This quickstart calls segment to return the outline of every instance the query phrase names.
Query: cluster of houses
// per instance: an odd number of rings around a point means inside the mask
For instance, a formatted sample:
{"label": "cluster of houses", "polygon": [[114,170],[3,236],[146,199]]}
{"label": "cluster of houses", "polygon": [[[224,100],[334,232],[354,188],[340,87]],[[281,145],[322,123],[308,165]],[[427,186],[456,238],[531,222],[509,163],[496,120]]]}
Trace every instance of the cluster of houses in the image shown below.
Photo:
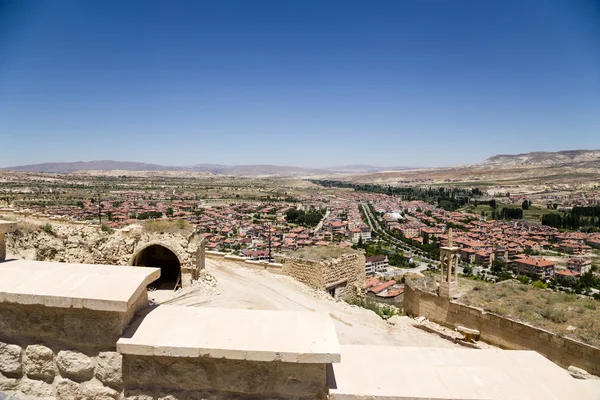
{"label": "cluster of houses", "polygon": [[[534,225],[524,222],[488,221],[478,216],[462,212],[449,212],[422,201],[403,202],[397,197],[373,193],[347,192],[341,197],[329,197],[307,196],[298,203],[245,201],[211,204],[199,201],[192,193],[169,195],[169,200],[155,200],[165,195],[131,192],[121,192],[118,201],[89,199],[81,202],[75,207],[57,206],[40,208],[39,212],[45,215],[95,221],[100,212],[104,224],[114,228],[134,223],[147,218],[166,218],[185,219],[206,235],[207,250],[233,251],[252,259],[265,259],[269,257],[269,249],[275,252],[313,246],[333,245],[344,247],[371,240],[372,231],[362,220],[358,204],[363,201],[373,204],[377,212],[382,214],[382,221],[387,230],[398,233],[421,244],[426,240],[435,241],[441,246],[446,245],[448,240],[447,227],[455,227],[453,243],[461,248],[460,255],[463,262],[488,267],[496,259],[514,263],[516,270],[520,273],[534,274],[544,278],[555,276],[577,278],[591,269],[590,255],[593,248],[600,248],[600,234],[587,234],[578,232],[562,233],[551,227]],[[318,226],[311,228],[287,223],[286,212],[292,208],[308,210],[311,206],[317,209],[327,208],[328,212]],[[385,274],[389,267],[387,257],[380,255],[366,258],[365,271],[368,276]],[[565,268],[559,270],[553,262],[532,255],[547,250],[572,255]],[[597,199],[584,196],[571,201],[586,199],[586,204]]]}
{"label": "cluster of houses", "polygon": [[378,300],[388,301],[392,302],[397,300],[399,296],[403,294],[404,290],[404,285],[399,283],[394,280],[382,281],[375,277],[371,277],[366,280],[365,285],[365,289],[368,296],[376,298]]}
{"label": "cluster of houses", "polygon": [[[448,244],[447,226],[454,227],[453,245],[460,247],[460,258],[465,263],[490,267],[495,259],[513,264],[517,273],[537,276],[542,279],[550,278],[556,276],[558,280],[565,276],[570,276],[576,279],[591,269],[591,255],[594,248],[600,248],[600,234],[589,234],[578,232],[563,233],[552,227],[536,225],[523,221],[502,221],[492,220],[488,221],[475,215],[461,212],[450,212],[421,201],[404,202],[385,196],[375,203],[376,211],[383,214],[382,220],[388,230],[397,232],[418,243],[435,240],[440,247]],[[571,255],[565,269],[559,269],[555,262],[534,255],[545,250]]]}

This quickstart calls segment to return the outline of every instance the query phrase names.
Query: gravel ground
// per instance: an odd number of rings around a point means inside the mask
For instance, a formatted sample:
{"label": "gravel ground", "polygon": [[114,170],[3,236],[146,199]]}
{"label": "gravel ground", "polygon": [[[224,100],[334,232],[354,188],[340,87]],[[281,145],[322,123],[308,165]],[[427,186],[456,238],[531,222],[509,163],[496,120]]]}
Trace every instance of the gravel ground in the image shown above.
{"label": "gravel ground", "polygon": [[192,306],[273,310],[294,310],[326,312],[333,318],[338,335],[341,344],[359,344],[440,347],[453,347],[460,346],[451,340],[457,336],[454,331],[429,323],[426,328],[437,330],[435,334],[422,329],[423,325],[408,317],[393,317],[392,322],[386,322],[371,311],[333,299],[326,293],[314,290],[289,277],[270,273],[262,270],[245,268],[231,262],[206,259],[206,270],[211,276],[193,286],[174,293],[169,291],[156,291],[150,293],[151,299],[158,303]]}

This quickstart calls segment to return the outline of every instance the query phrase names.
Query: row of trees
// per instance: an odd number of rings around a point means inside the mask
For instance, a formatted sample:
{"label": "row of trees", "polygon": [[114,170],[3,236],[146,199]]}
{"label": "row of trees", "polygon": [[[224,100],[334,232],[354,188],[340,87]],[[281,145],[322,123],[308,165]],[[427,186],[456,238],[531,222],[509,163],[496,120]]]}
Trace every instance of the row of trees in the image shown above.
{"label": "row of trees", "polygon": [[399,187],[386,185],[368,184],[356,184],[347,182],[332,180],[311,180],[312,183],[327,187],[353,188],[356,192],[382,193],[394,196],[398,196],[407,201],[420,200],[435,204],[448,211],[453,211],[464,206],[470,202],[472,198],[478,198],[483,196],[483,192],[478,188],[469,189],[459,188],[449,188],[441,187],[437,188],[403,187]]}
{"label": "row of trees", "polygon": [[293,208],[286,212],[286,220],[288,223],[292,223],[304,226],[313,227],[317,225],[322,219],[326,212],[326,208],[317,209],[312,205],[308,211],[300,210]]}
{"label": "row of trees", "polygon": [[523,217],[523,209],[521,208],[512,208],[506,207],[501,209],[499,213],[500,218],[505,219],[522,219]]}
{"label": "row of trees", "polygon": [[596,230],[600,229],[600,206],[580,207],[578,206],[563,215],[554,213],[545,214],[542,218],[542,224],[554,227],[560,229],[570,229],[574,230],[584,228],[591,230]]}
{"label": "row of trees", "polygon": [[162,212],[155,211],[151,211],[149,212],[144,212],[136,214],[132,214],[130,217],[134,219],[142,220],[162,218],[163,214]]}

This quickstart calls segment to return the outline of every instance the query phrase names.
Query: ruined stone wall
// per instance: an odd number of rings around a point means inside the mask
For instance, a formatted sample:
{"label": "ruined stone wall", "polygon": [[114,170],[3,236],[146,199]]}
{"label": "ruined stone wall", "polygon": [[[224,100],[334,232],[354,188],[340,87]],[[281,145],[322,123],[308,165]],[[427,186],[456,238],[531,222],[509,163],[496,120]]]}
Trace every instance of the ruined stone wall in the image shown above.
{"label": "ruined stone wall", "polygon": [[28,222],[20,223],[17,232],[6,235],[6,239],[8,256],[27,260],[114,265],[132,265],[133,259],[138,252],[151,245],[156,244],[166,247],[177,256],[181,264],[182,280],[183,286],[189,286],[193,280],[197,279],[205,265],[204,250],[204,240],[202,236],[193,232],[171,233],[147,232],[140,226],[133,226],[112,232],[104,232],[99,228],[77,224],[65,224],[53,223],[51,232],[43,231],[39,226]]}
{"label": "ruined stone wall", "polygon": [[479,330],[484,341],[502,348],[514,350],[534,350],[559,365],[566,368],[572,365],[584,369],[593,374],[600,375],[600,349],[575,340],[564,337],[560,337],[553,333],[527,324],[473,307],[464,305],[423,290],[408,282],[405,286],[403,307],[406,313],[415,316],[424,316],[433,321],[452,328],[459,325]]}
{"label": "ruined stone wall", "polygon": [[290,257],[283,260],[283,265],[282,272],[286,275],[290,276],[299,281],[315,289],[324,290],[326,289],[325,282],[324,264],[320,261]]}
{"label": "ruined stone wall", "polygon": [[345,254],[337,258],[323,262],[325,274],[325,286],[328,288],[335,286],[342,282],[346,282],[339,293],[340,297],[349,298],[361,297],[364,295],[365,275],[365,256],[362,254]]}
{"label": "ruined stone wall", "polygon": [[356,253],[354,254],[344,254],[339,257],[321,261],[292,257],[288,257],[283,260],[283,267],[282,272],[313,288],[321,290],[330,290],[334,292],[336,297],[343,298],[351,298],[364,296],[365,271],[364,266],[365,262],[365,258],[363,254]]}

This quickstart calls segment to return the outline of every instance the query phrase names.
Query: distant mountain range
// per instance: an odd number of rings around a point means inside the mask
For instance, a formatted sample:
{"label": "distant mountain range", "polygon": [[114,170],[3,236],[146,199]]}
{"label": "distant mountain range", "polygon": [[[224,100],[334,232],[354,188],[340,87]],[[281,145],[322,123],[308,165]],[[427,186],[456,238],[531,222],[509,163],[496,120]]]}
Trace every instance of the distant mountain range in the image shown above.
{"label": "distant mountain range", "polygon": [[[412,167],[382,167],[366,165],[351,165],[320,168],[309,168],[289,166],[267,165],[235,165],[201,164],[186,166],[168,166],[135,162],[106,160],[95,161],[60,162],[18,166],[3,168],[5,170],[29,172],[67,173],[83,171],[142,171],[155,172],[166,171],[208,173],[219,175],[248,176],[307,176],[341,174],[355,174],[376,173],[384,171],[400,171],[417,169]],[[547,152],[535,152],[513,155],[501,154],[489,158],[479,165],[504,167],[533,165],[550,166],[569,164],[582,164],[587,163],[596,165],[600,164],[600,150],[568,150],[570,151]]]}
{"label": "distant mountain range", "polygon": [[596,162],[600,162],[600,150],[567,150],[569,151],[547,152],[535,152],[512,155],[507,155],[503,154],[494,156],[487,159],[482,163],[485,165],[519,166],[522,165],[535,165],[550,166],[568,164]]}
{"label": "distant mountain range", "polygon": [[59,162],[27,165],[3,168],[5,170],[28,172],[66,173],[82,171],[165,171],[198,172],[210,173],[220,175],[249,176],[291,176],[324,175],[335,173],[361,173],[394,170],[407,170],[413,168],[407,167],[381,167],[362,165],[356,165],[322,168],[308,168],[289,166],[265,165],[234,165],[200,164],[189,166],[170,166],[124,161],[102,160],[98,161]]}

